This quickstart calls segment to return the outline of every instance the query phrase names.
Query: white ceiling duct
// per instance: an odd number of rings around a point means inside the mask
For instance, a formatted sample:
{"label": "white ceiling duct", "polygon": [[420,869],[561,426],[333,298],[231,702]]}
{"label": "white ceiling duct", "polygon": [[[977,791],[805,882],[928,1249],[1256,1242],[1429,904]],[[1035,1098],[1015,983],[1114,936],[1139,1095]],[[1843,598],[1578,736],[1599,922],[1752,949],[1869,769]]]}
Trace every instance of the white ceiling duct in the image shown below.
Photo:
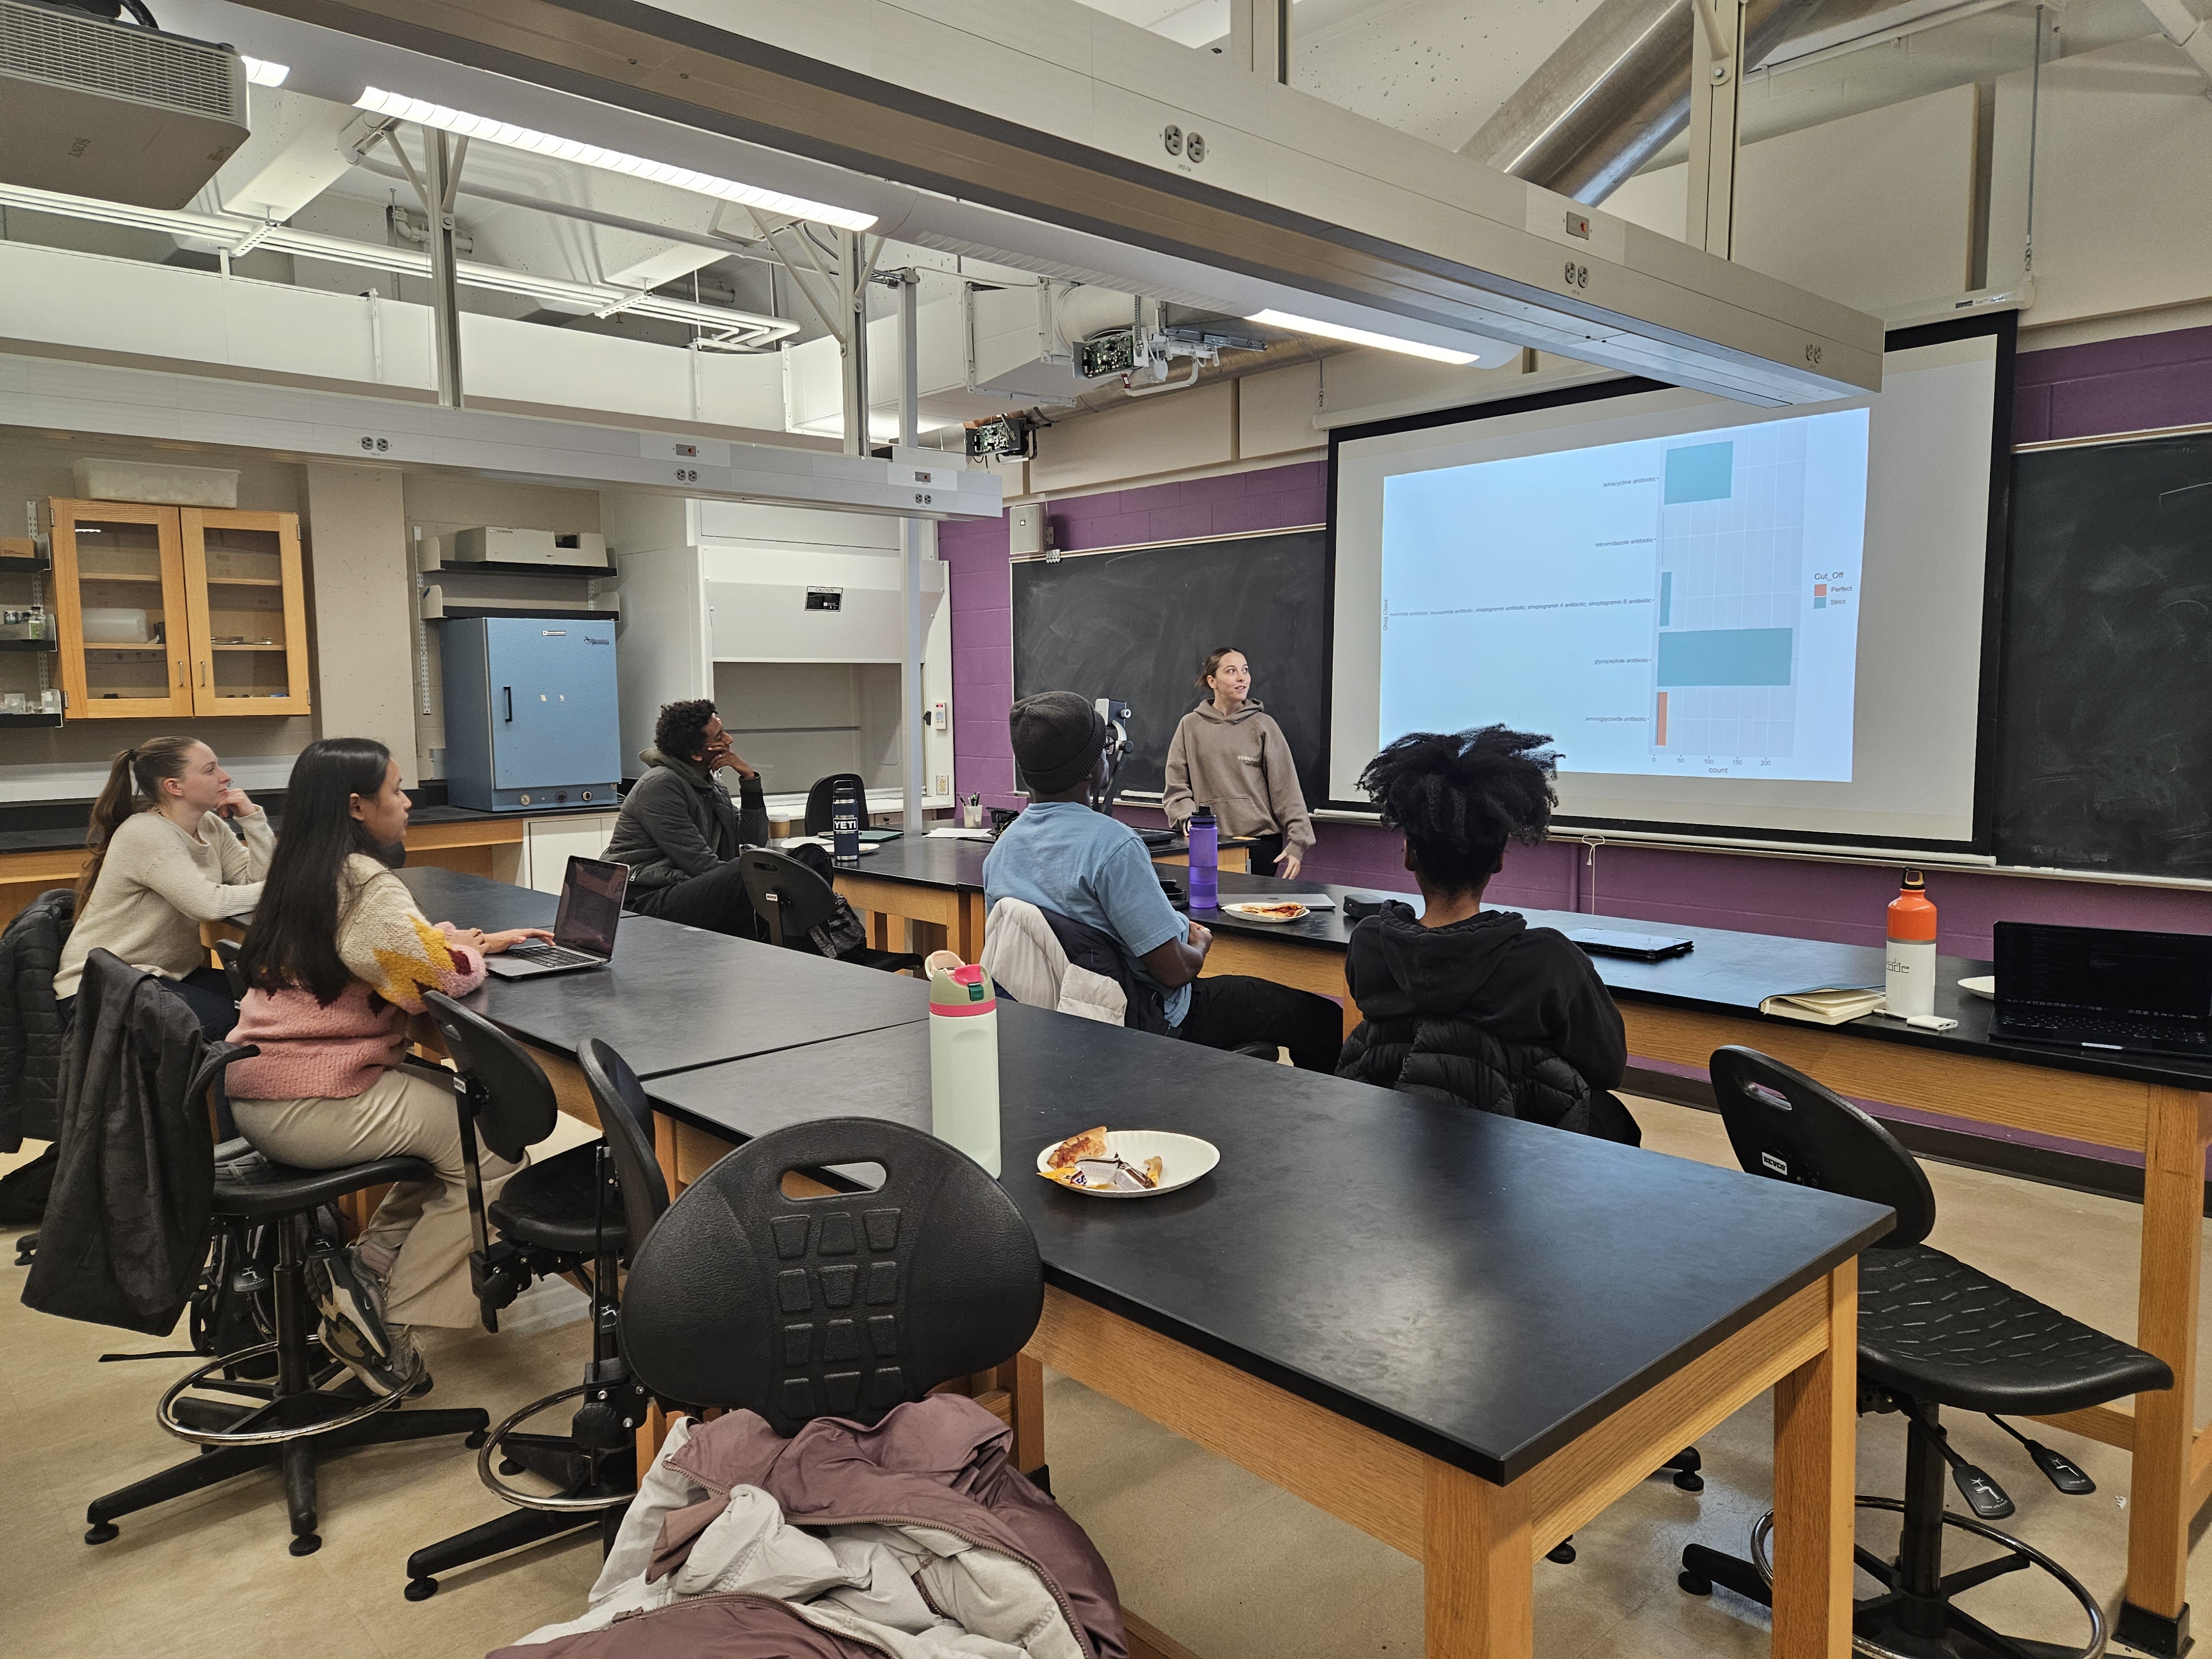
{"label": "white ceiling duct", "polygon": [[[256,250],[422,277],[430,276],[430,255],[413,249],[368,243],[230,216],[134,206],[0,184],[0,206],[162,233],[194,245],[216,247],[234,258]],[[462,259],[456,264],[456,278],[463,286],[526,296],[583,314],[603,316],[623,311],[691,325],[723,349],[762,348],[800,331],[798,324],[783,319],[608,284],[581,283]]]}
{"label": "white ceiling duct", "polygon": [[934,246],[956,239],[1021,266],[1040,259],[1099,274],[1133,292],[1203,294],[1238,316],[1269,309],[1481,355],[1509,341],[1764,404],[1825,400],[1879,384],[1879,322],[1605,215],[1571,215],[1566,199],[1064,0],[956,13],[921,0],[637,0],[610,9],[590,0],[519,0],[433,6],[418,0],[172,0],[171,11],[294,67],[289,85],[349,101],[375,84],[501,121],[874,216],[883,234]]}

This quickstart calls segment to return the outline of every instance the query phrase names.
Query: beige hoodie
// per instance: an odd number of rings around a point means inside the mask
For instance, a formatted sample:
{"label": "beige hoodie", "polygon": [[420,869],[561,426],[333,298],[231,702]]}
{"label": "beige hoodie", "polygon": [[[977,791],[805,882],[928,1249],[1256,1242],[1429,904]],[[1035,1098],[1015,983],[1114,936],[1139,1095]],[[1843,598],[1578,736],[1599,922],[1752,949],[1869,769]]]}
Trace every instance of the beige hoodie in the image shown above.
{"label": "beige hoodie", "polygon": [[1224,718],[1208,700],[1184,716],[1176,727],[1166,759],[1163,808],[1171,823],[1181,828],[1200,804],[1212,807],[1224,835],[1234,836],[1281,835],[1285,852],[1301,854],[1316,841],[1285,735],[1258,701],[1249,701],[1232,715]]}

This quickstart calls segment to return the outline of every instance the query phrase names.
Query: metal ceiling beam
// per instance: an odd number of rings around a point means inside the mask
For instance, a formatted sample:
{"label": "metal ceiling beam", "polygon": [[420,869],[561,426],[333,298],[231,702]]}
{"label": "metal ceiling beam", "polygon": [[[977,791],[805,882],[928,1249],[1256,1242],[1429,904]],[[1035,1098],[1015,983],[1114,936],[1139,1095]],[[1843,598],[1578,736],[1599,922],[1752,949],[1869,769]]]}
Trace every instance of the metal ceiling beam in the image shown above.
{"label": "metal ceiling beam", "polygon": [[1002,481],[988,470],[946,469],[925,493],[886,461],[774,444],[733,441],[659,422],[625,426],[450,409],[410,398],[334,392],[46,357],[0,354],[0,427],[270,451],[288,457],[447,470],[514,482],[564,488],[620,487],[686,498],[712,498],[854,511],[889,516],[994,520],[1002,517]]}
{"label": "metal ceiling beam", "polygon": [[[1258,76],[1222,76],[1214,62],[1066,0],[1042,0],[972,18],[917,0],[254,0],[253,9],[417,55],[428,76],[457,64],[842,170],[881,198],[880,180],[908,188],[906,216],[881,229],[930,246],[930,216],[971,222],[976,207],[1201,267],[1285,291],[1261,302],[1371,328],[1403,319],[1407,337],[1441,343],[1471,335],[1539,348],[1757,403],[1801,403],[1852,394],[1879,385],[1881,337],[1878,321],[1614,219],[1571,216],[1559,198]],[[1200,164],[1164,149],[1165,129],[1194,125],[1207,141]],[[477,112],[508,119],[497,81],[482,80]],[[571,118],[589,142],[600,123],[581,103]],[[826,173],[815,199],[836,200]]]}

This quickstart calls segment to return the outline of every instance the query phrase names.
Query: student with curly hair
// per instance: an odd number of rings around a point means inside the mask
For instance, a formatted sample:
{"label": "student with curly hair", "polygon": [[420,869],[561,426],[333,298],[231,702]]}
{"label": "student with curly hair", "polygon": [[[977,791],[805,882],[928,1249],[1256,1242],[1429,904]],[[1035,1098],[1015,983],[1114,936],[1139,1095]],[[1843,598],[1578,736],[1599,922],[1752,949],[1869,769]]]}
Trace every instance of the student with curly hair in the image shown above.
{"label": "student with curly hair", "polygon": [[[756,920],[736,859],[741,847],[766,845],[769,825],[760,774],[737,754],[711,699],[693,699],[665,704],[657,717],[653,745],[641,754],[647,769],[625,796],[605,858],[630,866],[627,908],[682,924],[746,939],[757,938]],[[727,788],[713,775],[724,769],[738,775],[740,800],[733,805]]]}
{"label": "student with curly hair", "polygon": [[1405,861],[1424,898],[1422,913],[1395,901],[1353,930],[1347,951],[1347,985],[1364,1018],[1346,1043],[1338,1074],[1626,1144],[1639,1144],[1641,1131],[1611,1092],[1624,1079],[1626,1053],[1622,1018],[1588,957],[1559,931],[1530,926],[1515,911],[1481,909],[1482,896],[1510,842],[1540,843],[1557,800],[1553,784],[1558,757],[1547,738],[1495,726],[1455,733],[1412,732],[1390,744],[1364,771],[1359,784],[1381,809],[1384,825],[1405,835]]}

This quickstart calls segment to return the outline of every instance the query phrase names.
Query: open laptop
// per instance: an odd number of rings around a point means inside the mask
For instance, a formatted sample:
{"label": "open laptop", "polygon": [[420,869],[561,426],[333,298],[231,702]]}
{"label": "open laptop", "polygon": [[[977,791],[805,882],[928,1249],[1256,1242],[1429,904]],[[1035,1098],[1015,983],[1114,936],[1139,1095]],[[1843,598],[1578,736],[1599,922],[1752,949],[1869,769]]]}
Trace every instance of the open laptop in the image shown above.
{"label": "open laptop", "polygon": [[572,856],[568,860],[551,943],[526,941],[486,960],[487,972],[504,979],[516,979],[605,967],[611,960],[629,875],[628,865]]}
{"label": "open laptop", "polygon": [[2138,1052],[2212,1058],[2212,936],[1998,921],[1995,926],[1996,1010],[1990,1033],[1999,1039],[2065,1046],[2095,1052]]}

